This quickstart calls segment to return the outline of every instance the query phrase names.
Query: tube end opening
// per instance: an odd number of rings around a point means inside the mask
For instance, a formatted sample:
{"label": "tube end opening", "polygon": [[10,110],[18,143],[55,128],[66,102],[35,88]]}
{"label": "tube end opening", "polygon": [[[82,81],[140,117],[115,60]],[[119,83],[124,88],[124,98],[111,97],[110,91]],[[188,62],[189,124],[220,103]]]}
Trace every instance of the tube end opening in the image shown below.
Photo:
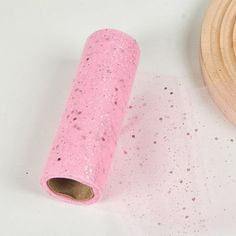
{"label": "tube end opening", "polygon": [[52,178],[47,181],[47,184],[50,190],[54,193],[58,195],[63,196],[70,199],[77,201],[86,201],[91,200],[94,196],[94,192],[92,188],[87,185],[81,183],[75,180],[66,178]]}

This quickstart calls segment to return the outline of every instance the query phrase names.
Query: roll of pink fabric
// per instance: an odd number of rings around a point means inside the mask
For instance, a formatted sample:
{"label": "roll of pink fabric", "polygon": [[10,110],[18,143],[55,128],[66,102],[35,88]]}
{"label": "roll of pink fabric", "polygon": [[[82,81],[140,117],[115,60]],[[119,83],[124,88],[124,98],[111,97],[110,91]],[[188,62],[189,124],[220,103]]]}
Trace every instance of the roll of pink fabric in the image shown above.
{"label": "roll of pink fabric", "polygon": [[72,90],[70,95],[55,138],[52,149],[41,179],[41,184],[51,195],[64,201],[81,204],[88,204],[93,203],[100,199],[105,185],[107,176],[112,160],[112,158],[121,127],[136,71],[139,59],[139,48],[136,41],[128,35],[122,32],[111,29],[104,29],[93,33],[88,39],[82,57],[78,73],[73,83]]}

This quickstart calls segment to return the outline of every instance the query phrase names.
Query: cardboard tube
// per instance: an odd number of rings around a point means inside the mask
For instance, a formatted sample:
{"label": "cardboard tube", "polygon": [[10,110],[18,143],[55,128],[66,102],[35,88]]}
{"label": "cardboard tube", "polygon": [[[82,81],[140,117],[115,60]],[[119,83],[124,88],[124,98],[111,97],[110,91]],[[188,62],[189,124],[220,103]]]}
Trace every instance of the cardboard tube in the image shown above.
{"label": "cardboard tube", "polygon": [[41,179],[41,183],[45,190],[55,197],[65,201],[81,204],[89,204],[95,202],[101,198],[117,141],[131,90],[139,58],[139,49],[136,41],[126,34],[117,30],[105,29],[96,32],[89,37],[85,46],[78,72],[73,84],[71,92],[64,112],[47,162]]}

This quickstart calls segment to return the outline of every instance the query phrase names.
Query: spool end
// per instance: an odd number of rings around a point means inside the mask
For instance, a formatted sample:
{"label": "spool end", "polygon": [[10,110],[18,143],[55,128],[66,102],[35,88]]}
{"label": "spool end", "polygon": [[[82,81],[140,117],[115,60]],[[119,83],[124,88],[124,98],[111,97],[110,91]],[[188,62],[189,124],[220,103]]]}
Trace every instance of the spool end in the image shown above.
{"label": "spool end", "polygon": [[47,184],[49,188],[54,194],[68,198],[71,200],[82,202],[82,201],[86,201],[91,200],[94,196],[94,192],[92,188],[87,185],[81,183],[75,180],[66,178],[52,178],[47,181]]}

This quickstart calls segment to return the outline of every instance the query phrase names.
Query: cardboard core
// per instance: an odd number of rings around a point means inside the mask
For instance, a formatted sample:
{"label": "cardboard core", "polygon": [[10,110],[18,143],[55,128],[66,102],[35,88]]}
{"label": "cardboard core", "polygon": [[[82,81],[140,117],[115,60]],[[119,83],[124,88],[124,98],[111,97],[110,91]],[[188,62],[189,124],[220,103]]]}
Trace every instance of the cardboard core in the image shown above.
{"label": "cardboard core", "polygon": [[71,179],[63,178],[52,178],[47,181],[47,183],[50,189],[56,194],[62,195],[78,201],[84,201],[92,199],[94,197],[94,193],[92,188],[77,181]]}

